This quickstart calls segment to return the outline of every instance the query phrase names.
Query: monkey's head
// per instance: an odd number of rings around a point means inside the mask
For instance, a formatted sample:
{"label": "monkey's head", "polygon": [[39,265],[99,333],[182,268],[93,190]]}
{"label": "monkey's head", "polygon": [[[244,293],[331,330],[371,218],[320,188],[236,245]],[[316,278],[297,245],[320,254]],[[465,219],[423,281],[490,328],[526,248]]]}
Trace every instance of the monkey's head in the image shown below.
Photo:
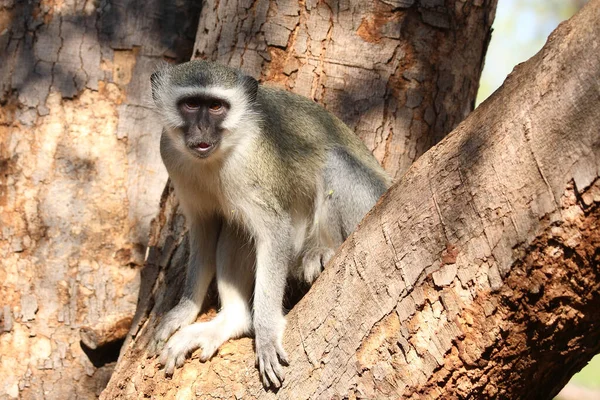
{"label": "monkey's head", "polygon": [[203,159],[220,150],[225,150],[240,141],[243,130],[237,129],[256,119],[256,114],[253,110],[259,83],[253,78],[242,74],[238,71],[213,62],[198,60],[194,60],[180,65],[167,67],[151,74],[152,97],[157,110],[162,117],[166,131],[181,150],[187,151],[198,158]]}

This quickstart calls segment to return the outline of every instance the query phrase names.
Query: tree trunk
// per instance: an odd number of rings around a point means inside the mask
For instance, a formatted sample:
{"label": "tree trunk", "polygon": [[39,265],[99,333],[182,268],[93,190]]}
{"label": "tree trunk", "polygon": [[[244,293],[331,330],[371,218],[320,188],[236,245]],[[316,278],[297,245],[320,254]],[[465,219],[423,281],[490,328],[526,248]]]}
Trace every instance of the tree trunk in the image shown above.
{"label": "tree trunk", "polygon": [[392,177],[399,178],[418,157],[447,134],[473,110],[485,53],[490,36],[497,0],[483,0],[472,2],[461,0],[438,1],[390,0],[367,2],[361,0],[337,1],[322,1],[259,0],[254,2],[244,1],[214,2],[203,10],[197,35],[194,55],[237,67],[263,81],[276,83],[292,91],[314,99],[336,114],[356,132],[372,151]]}
{"label": "tree trunk", "polygon": [[167,309],[165,284],[175,286],[181,277],[165,265],[179,265],[185,257],[185,246],[178,242],[184,229],[173,198],[166,190],[146,269],[159,274],[150,303],[157,304],[120,361],[102,398],[132,397],[190,398],[209,395],[215,398],[402,398],[549,398],[600,349],[600,283],[598,266],[600,209],[600,137],[597,124],[600,117],[600,60],[593,49],[600,34],[600,0],[592,0],[582,11],[555,31],[540,54],[518,67],[499,90],[441,143],[421,157],[383,198],[343,246],[308,293],[289,314],[284,345],[291,356],[285,383],[276,395],[263,390],[255,369],[251,339],[229,341],[211,361],[203,364],[194,356],[168,380],[144,351],[154,324],[153,317]]}
{"label": "tree trunk", "polygon": [[[120,343],[128,329],[134,311],[150,221],[158,210],[158,201],[166,180],[166,173],[158,155],[159,126],[145,105],[149,75],[163,56],[185,61],[191,54],[199,9],[196,1],[178,1],[169,6],[160,1],[20,1],[0,0],[0,256],[0,398],[95,398],[108,381],[113,367],[103,365],[116,357]],[[85,352],[80,344],[80,327],[86,327],[82,336],[89,347]]]}

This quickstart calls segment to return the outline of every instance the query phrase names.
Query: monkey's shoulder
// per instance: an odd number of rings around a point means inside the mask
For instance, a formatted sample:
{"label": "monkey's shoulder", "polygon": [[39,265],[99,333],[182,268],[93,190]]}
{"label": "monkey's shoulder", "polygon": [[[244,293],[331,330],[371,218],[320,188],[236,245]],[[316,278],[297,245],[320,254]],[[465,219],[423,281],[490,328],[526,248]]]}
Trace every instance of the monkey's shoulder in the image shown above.
{"label": "monkey's shoulder", "polygon": [[352,141],[354,134],[340,119],[317,103],[303,96],[274,87],[264,85],[260,85],[257,94],[256,104],[260,115],[264,132],[279,142],[278,145],[286,146],[286,141],[300,149],[307,148],[313,151],[315,146],[320,147],[336,146],[336,144],[347,145],[348,141]]}
{"label": "monkey's shoulder", "polygon": [[298,94],[276,87],[265,85],[259,85],[257,95],[257,99],[258,107],[264,112],[268,112],[267,117],[271,116],[283,120],[292,122],[296,125],[299,123],[310,123],[324,127],[339,129],[349,129],[335,115],[313,100]]}
{"label": "monkey's shoulder", "polygon": [[272,107],[284,109],[289,106],[293,106],[300,107],[301,110],[313,110],[317,109],[324,110],[323,107],[312,100],[306,97],[275,86],[273,86],[266,84],[261,84],[258,86],[257,97],[258,103],[263,103],[271,108]]}
{"label": "monkey's shoulder", "polygon": [[259,85],[257,95],[257,102],[262,121],[262,129],[265,134],[265,139],[273,144],[273,148],[279,150],[279,154],[291,155],[303,164],[304,160],[324,159],[326,153],[333,149],[340,148],[346,149],[359,159],[370,167],[382,171],[379,165],[370,152],[349,127],[335,115],[312,100],[303,96],[278,88],[266,85]]}

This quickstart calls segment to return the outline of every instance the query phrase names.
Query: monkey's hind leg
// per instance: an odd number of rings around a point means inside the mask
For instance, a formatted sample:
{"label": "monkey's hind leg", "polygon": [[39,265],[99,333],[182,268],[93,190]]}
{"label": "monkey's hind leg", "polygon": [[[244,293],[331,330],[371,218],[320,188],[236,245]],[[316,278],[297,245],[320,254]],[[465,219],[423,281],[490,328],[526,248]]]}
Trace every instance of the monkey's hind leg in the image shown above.
{"label": "monkey's hind leg", "polygon": [[181,329],[171,337],[161,354],[160,361],[165,367],[166,374],[172,373],[174,368],[182,365],[187,355],[196,349],[201,348],[200,360],[204,362],[212,357],[223,343],[231,338],[236,338],[249,333],[252,326],[252,317],[250,309],[250,300],[253,288],[253,272],[255,259],[254,244],[250,242],[235,228],[224,223],[217,247],[216,257],[217,271],[217,282],[221,306],[221,310],[213,320],[190,325]]}
{"label": "monkey's hind leg", "polygon": [[213,218],[202,220],[190,220],[189,238],[190,242],[190,256],[186,272],[185,284],[183,294],[178,304],[163,317],[155,331],[150,346],[150,354],[154,355],[160,352],[168,339],[175,331],[194,322],[202,306],[209,285],[215,274],[215,255],[220,226],[220,220]]}
{"label": "monkey's hind leg", "polygon": [[360,222],[381,196],[387,189],[386,183],[371,169],[356,157],[344,149],[339,147],[331,150],[328,154],[323,176],[326,199],[328,206],[326,222],[330,235],[334,239],[333,248],[338,248],[356,228]]}
{"label": "monkey's hind leg", "polygon": [[307,250],[302,259],[302,275],[299,277],[308,284],[312,284],[323,270],[325,266],[335,253],[334,249],[327,247],[318,247]]}

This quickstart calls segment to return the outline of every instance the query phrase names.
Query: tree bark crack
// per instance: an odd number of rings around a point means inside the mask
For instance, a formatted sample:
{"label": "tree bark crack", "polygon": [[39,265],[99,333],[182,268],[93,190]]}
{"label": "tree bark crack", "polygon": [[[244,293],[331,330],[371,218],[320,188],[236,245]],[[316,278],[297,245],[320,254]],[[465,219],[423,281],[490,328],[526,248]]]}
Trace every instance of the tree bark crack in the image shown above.
{"label": "tree bark crack", "polygon": [[497,182],[497,187],[500,188],[500,192],[503,197],[503,199],[509,210],[508,215],[510,221],[518,237],[522,237],[522,233],[519,231],[518,227],[514,218],[514,208],[511,202],[507,197],[505,188],[504,184],[500,178],[494,165],[490,163],[490,166],[493,172]]}
{"label": "tree bark crack", "polygon": [[531,155],[533,159],[538,172],[540,176],[543,180],[554,203],[560,214],[561,211],[560,204],[554,195],[552,188],[543,171],[543,167],[534,150],[531,136],[532,128],[532,120],[528,115],[526,110],[524,118],[525,120],[523,124],[523,134],[528,148]]}

